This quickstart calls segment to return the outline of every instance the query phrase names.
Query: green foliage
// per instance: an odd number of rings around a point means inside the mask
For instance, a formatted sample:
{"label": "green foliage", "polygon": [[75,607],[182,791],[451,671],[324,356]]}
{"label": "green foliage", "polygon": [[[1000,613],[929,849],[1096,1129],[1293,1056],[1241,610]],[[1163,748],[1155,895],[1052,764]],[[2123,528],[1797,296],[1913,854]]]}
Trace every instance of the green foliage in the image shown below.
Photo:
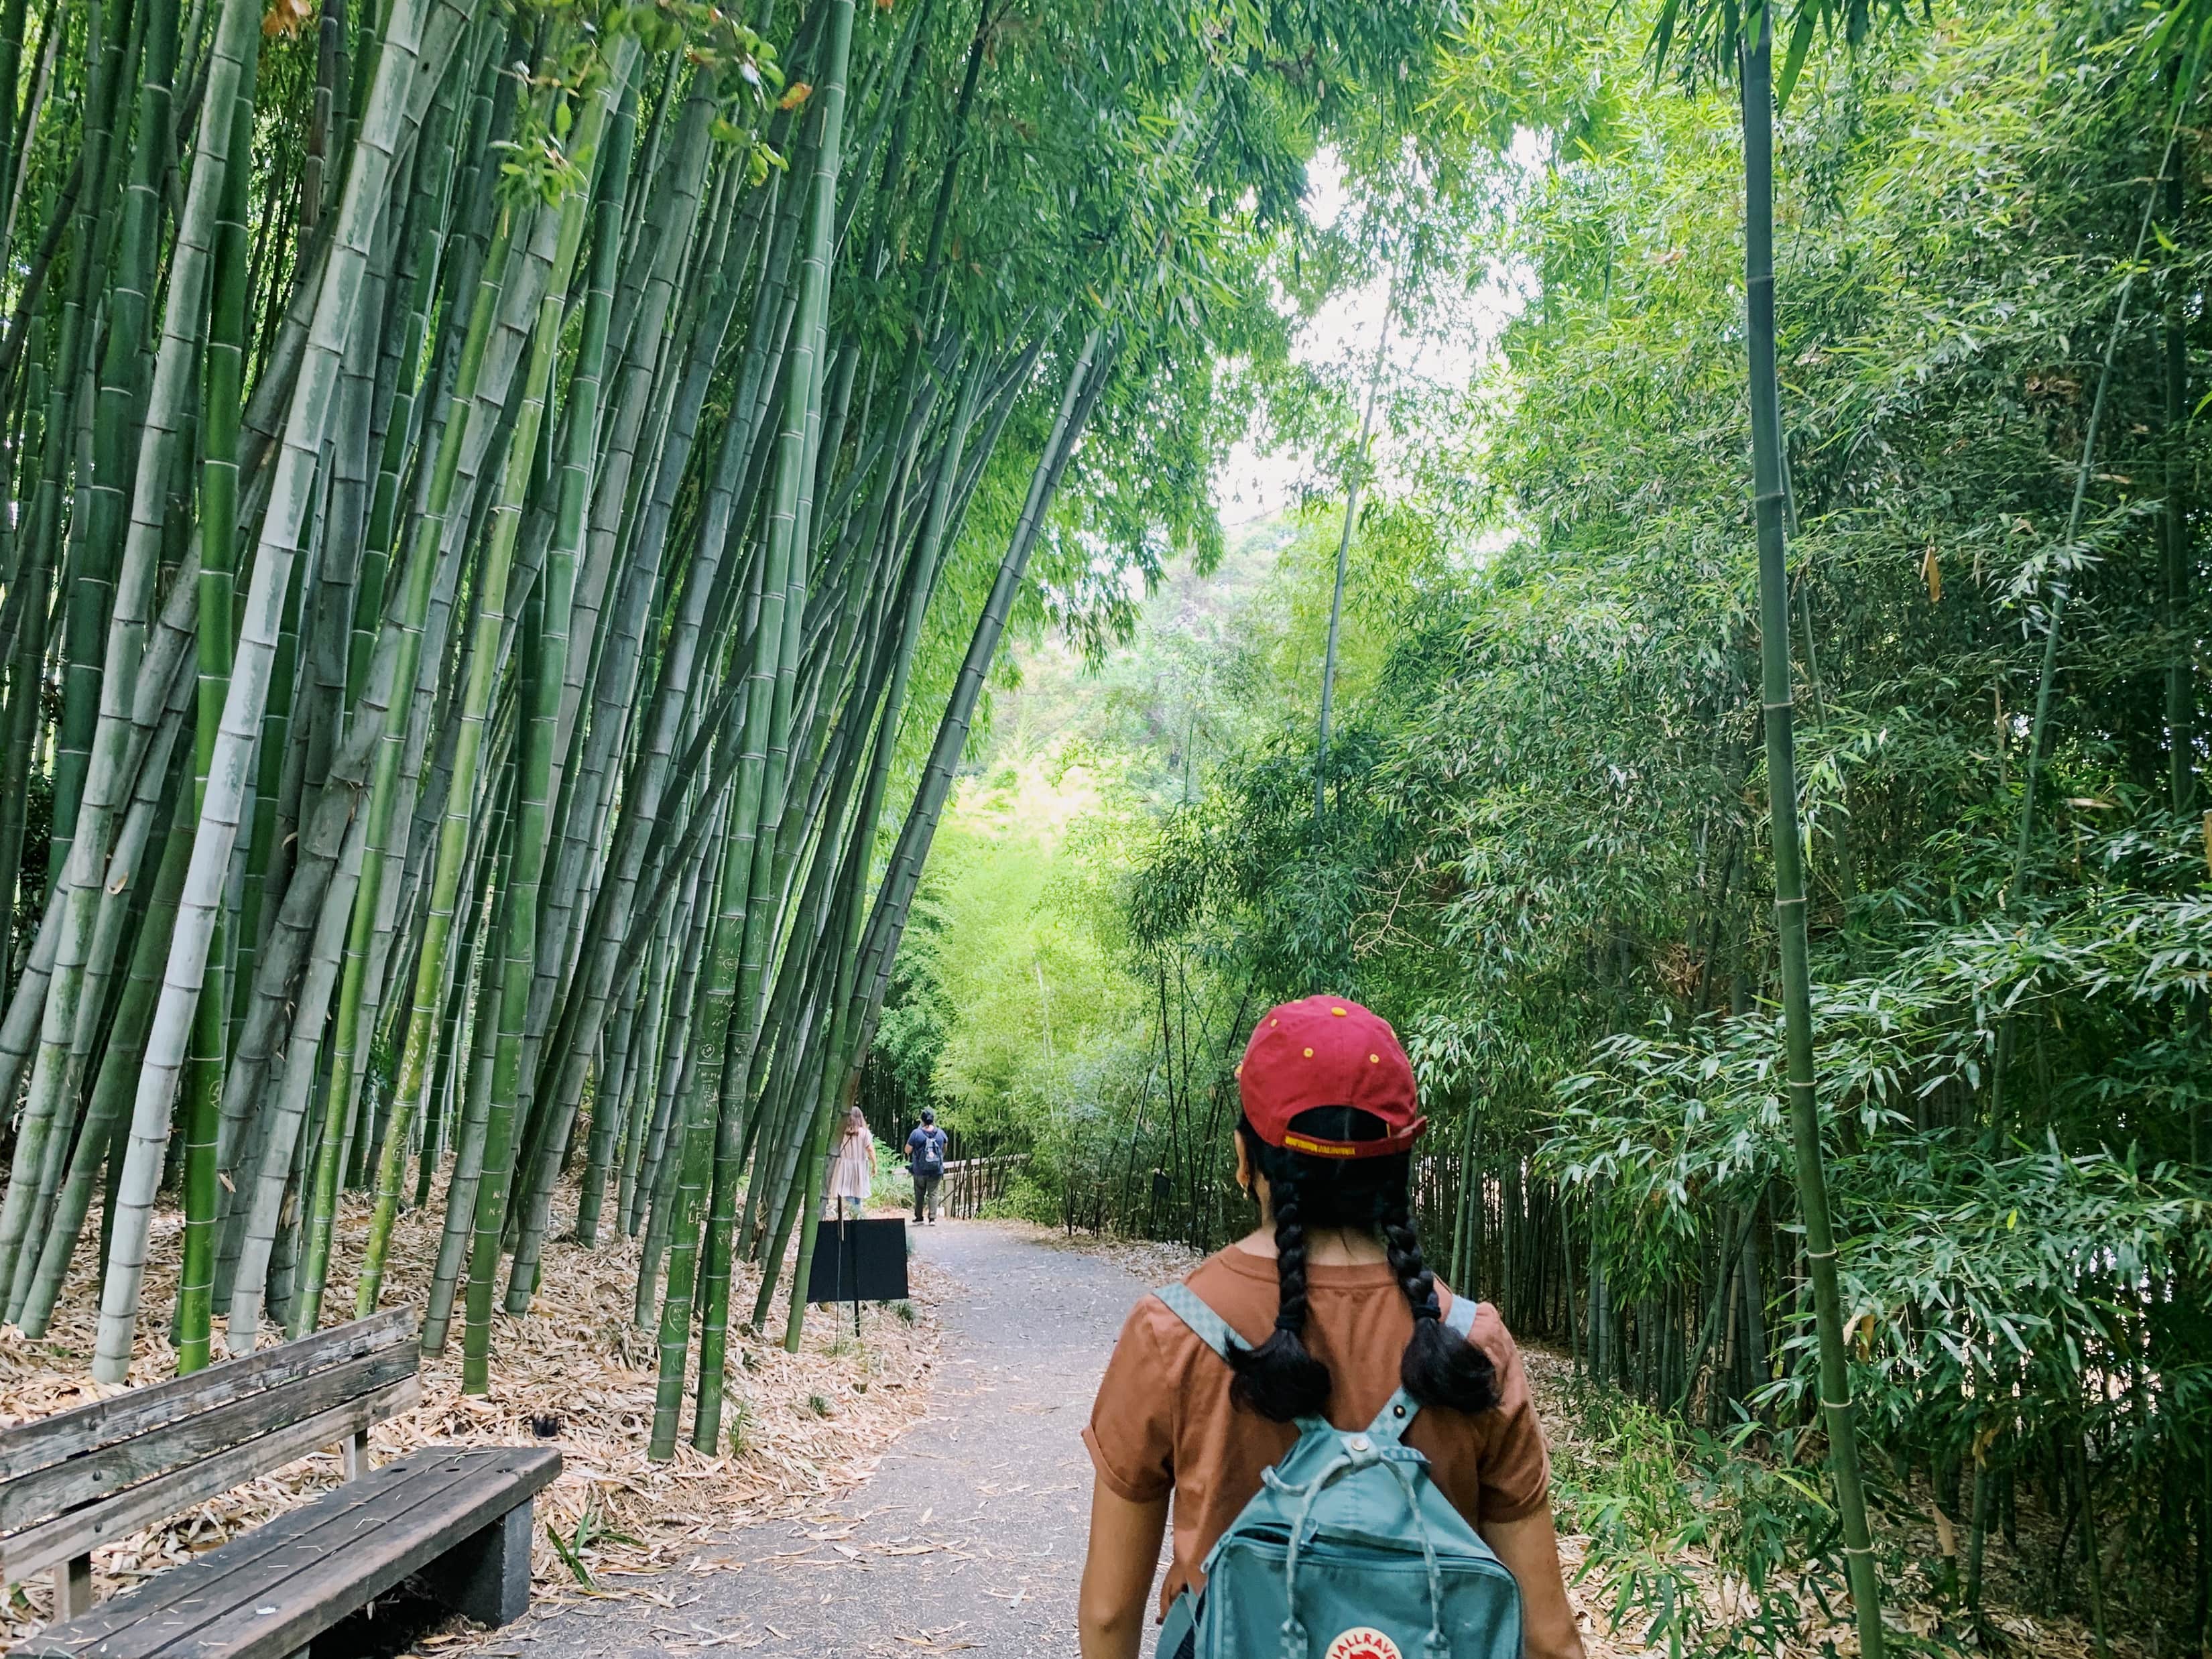
{"label": "green foliage", "polygon": [[1111,854],[1111,812],[1124,787],[1117,778],[1066,753],[1035,756],[968,781],[940,830],[877,1044],[876,1062],[913,1108],[934,1101],[944,1126],[958,1139],[955,1156],[1024,1152],[1038,1163],[1030,1174],[1057,1190],[1063,1162],[1082,1133],[1081,1112],[1103,1083],[1139,1061],[1129,1051],[1144,1017],[1140,988],[1123,970],[1110,943],[1111,906],[1096,887],[1099,865]]}
{"label": "green foliage", "polygon": [[643,1548],[642,1542],[633,1536],[605,1527],[598,1509],[595,1495],[590,1495],[569,1536],[565,1536],[553,1522],[546,1523],[547,1536],[564,1565],[584,1591],[594,1593],[599,1589],[585,1556],[603,1541],[634,1548]]}
{"label": "green foliage", "polygon": [[900,1207],[910,1203],[912,1194],[911,1182],[904,1166],[902,1152],[879,1140],[876,1146],[877,1156],[876,1170],[869,1200],[871,1207]]}
{"label": "green foliage", "polygon": [[1777,1652],[1802,1632],[1803,1597],[1839,1601],[1844,1586],[1834,1512],[1811,1473],[1753,1455],[1748,1425],[1723,1437],[1692,1428],[1620,1392],[1578,1384],[1568,1395],[1569,1420],[1555,1436],[1551,1468],[1555,1511],[1562,1527],[1588,1537],[1580,1581],[1602,1592],[1612,1624],[1674,1656],[1714,1659]]}

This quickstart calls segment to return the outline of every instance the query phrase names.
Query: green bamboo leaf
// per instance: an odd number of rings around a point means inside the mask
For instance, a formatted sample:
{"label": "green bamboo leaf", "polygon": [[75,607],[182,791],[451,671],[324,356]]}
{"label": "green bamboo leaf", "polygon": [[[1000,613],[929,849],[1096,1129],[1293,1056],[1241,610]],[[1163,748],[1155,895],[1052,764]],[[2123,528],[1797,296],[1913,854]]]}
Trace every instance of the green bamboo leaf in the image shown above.
{"label": "green bamboo leaf", "polygon": [[1815,9],[1811,4],[1803,4],[1793,25],[1785,56],[1776,83],[1775,106],[1778,112],[1786,107],[1813,42],[1816,22]]}

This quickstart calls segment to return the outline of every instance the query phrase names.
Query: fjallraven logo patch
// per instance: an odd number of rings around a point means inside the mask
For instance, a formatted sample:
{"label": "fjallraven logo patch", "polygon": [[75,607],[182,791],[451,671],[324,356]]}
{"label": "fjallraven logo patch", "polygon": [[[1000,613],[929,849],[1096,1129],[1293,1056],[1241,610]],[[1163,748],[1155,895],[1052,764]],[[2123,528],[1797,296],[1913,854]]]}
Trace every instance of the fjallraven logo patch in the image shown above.
{"label": "fjallraven logo patch", "polygon": [[1325,1659],[1403,1659],[1401,1650],[1391,1638],[1381,1632],[1369,1627],[1354,1627],[1339,1635],[1326,1650]]}

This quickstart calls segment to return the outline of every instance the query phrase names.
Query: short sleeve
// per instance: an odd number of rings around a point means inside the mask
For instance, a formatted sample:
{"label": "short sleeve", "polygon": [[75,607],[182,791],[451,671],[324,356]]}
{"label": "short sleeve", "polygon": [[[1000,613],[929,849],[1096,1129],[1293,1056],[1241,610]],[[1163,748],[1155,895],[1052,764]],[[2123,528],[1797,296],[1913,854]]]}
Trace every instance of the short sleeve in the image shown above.
{"label": "short sleeve", "polygon": [[1146,1504],[1166,1497],[1173,1486],[1175,1394],[1164,1383],[1167,1370],[1149,1310],[1158,1304],[1148,1296],[1139,1302],[1127,1316],[1104,1372],[1084,1437],[1101,1484],[1127,1501]]}
{"label": "short sleeve", "polygon": [[1485,1437],[1480,1472],[1480,1513],[1485,1522],[1505,1522],[1523,1519],[1545,1509],[1549,1495],[1548,1454],[1517,1344],[1501,1325],[1498,1329],[1499,1351],[1492,1352],[1499,1404],[1480,1419]]}

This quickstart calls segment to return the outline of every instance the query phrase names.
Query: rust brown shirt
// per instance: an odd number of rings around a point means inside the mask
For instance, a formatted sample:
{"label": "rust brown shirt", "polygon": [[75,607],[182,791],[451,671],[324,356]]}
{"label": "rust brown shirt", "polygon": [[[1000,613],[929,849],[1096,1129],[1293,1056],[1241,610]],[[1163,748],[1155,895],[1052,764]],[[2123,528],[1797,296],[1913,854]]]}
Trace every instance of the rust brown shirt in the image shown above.
{"label": "rust brown shirt", "polygon": [[[1296,1439],[1296,1430],[1231,1405],[1229,1367],[1156,1297],[1146,1296],[1129,1313],[1107,1368],[1084,1437],[1102,1485],[1132,1502],[1149,1502],[1173,1492],[1172,1560],[1161,1589],[1161,1614],[1185,1585],[1201,1583],[1203,1559]],[[1543,1510],[1548,1497],[1548,1457],[1516,1346],[1492,1306],[1480,1304],[1471,1336],[1492,1358],[1500,1404],[1478,1417],[1437,1407],[1422,1408],[1404,1438],[1429,1459],[1437,1486],[1471,1523],[1516,1521]],[[1400,1359],[1412,1333],[1412,1314],[1388,1264],[1310,1266],[1307,1347],[1329,1367],[1334,1383],[1328,1418],[1340,1430],[1365,1428],[1386,1406],[1397,1387]],[[1257,1345],[1271,1332],[1279,1304],[1275,1261],[1231,1246],[1202,1262],[1185,1281],[1245,1340]],[[1452,1298],[1439,1284],[1439,1300],[1448,1308]]]}

